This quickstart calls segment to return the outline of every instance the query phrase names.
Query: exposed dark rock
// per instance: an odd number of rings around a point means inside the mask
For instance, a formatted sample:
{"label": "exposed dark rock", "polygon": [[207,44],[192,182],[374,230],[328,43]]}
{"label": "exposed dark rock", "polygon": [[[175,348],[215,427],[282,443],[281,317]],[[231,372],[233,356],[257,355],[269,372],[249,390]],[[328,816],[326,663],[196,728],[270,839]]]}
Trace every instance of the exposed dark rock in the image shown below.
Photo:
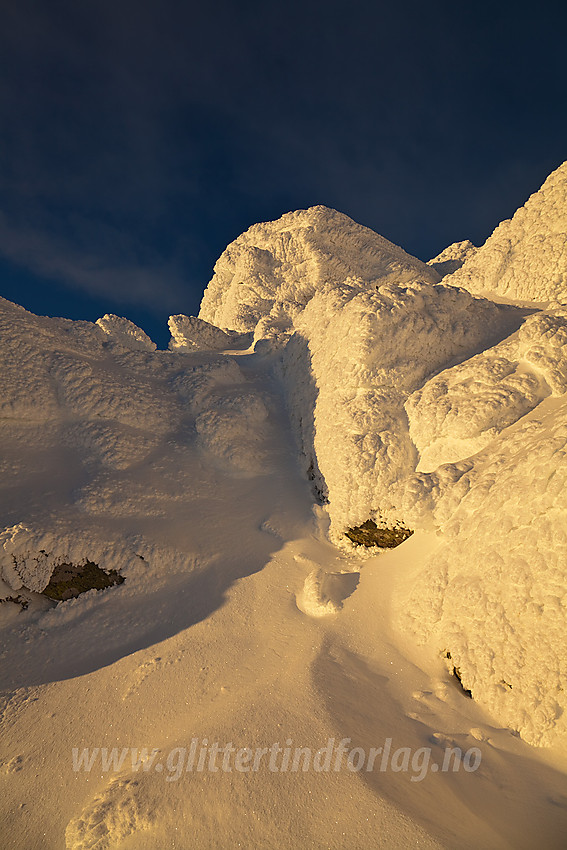
{"label": "exposed dark rock", "polygon": [[115,570],[104,571],[94,562],[88,561],[83,565],[61,564],[56,567],[47,586],[43,592],[45,596],[57,601],[63,601],[74,598],[91,589],[103,589],[123,583],[125,579]]}
{"label": "exposed dark rock", "polygon": [[353,543],[367,547],[394,548],[398,546],[413,534],[413,530],[407,528],[399,524],[393,527],[379,527],[374,520],[366,520],[361,526],[348,529],[345,534]]}
{"label": "exposed dark rock", "polygon": [[[461,671],[457,666],[453,665],[452,673],[457,680],[461,689],[466,696],[472,699],[473,698],[472,691],[468,689],[463,685],[461,675]],[[450,652],[446,652],[445,656],[448,660],[452,660]]]}

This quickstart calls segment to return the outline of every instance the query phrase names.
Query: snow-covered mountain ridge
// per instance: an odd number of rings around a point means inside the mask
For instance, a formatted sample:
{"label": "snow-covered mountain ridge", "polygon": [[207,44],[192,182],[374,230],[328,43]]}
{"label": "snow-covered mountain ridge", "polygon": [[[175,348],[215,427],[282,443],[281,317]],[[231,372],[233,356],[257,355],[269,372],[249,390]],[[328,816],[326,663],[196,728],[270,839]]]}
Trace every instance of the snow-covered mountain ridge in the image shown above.
{"label": "snow-covered mountain ridge", "polygon": [[[162,351],[129,320],[108,314],[94,323],[39,317],[0,298],[0,455],[0,599],[24,600],[0,605],[6,667],[0,684],[11,700],[18,689],[57,687],[66,678],[96,675],[101,667],[183,635],[190,645],[195,624],[214,622],[234,594],[243,605],[243,624],[255,623],[278,659],[290,633],[298,640],[304,620],[345,617],[359,651],[374,644],[374,607],[387,611],[387,635],[446,662],[493,724],[509,729],[529,744],[560,749],[567,743],[567,337],[567,163],[477,250],[465,239],[424,263],[342,214],[317,205],[250,228],[225,249],[204,294],[199,316],[172,315],[170,350]],[[115,813],[115,786],[68,818],[67,848],[112,847],[130,833]],[[401,577],[381,575],[380,560],[350,545],[344,531],[368,520],[410,528],[416,535],[398,549],[414,558]],[[120,573],[126,582],[110,591],[88,593],[55,606],[42,595],[56,566],[89,562]],[[269,590],[279,601],[271,613],[262,571],[285,583]],[[213,633],[217,664],[228,651],[222,631]],[[196,675],[206,677],[206,632]],[[262,601],[262,620],[254,599],[245,595],[249,585]],[[142,806],[140,830],[153,821]],[[324,646],[336,639],[320,626]],[[270,617],[278,618],[280,633],[272,635]],[[336,677],[336,665],[327,660],[323,669]],[[377,579],[364,583],[366,564]],[[266,839],[257,825],[256,845]],[[246,639],[234,629],[233,644]]]}

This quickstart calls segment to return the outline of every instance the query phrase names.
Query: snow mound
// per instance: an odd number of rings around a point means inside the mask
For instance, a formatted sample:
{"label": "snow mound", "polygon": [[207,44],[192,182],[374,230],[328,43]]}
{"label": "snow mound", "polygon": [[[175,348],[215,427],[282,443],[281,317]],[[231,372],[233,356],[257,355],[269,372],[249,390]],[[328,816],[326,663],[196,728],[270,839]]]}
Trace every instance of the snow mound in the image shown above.
{"label": "snow mound", "polygon": [[112,314],[106,314],[95,322],[102,330],[120,344],[127,348],[135,350],[154,351],[158,348],[145,332],[129,320]]}
{"label": "snow mound", "polygon": [[313,569],[306,578],[302,589],[296,596],[297,607],[306,615],[316,618],[324,617],[338,613],[343,607],[344,600],[352,594],[358,585],[359,574],[350,572],[338,573],[331,573],[321,569]]}
{"label": "snow mound", "polygon": [[443,277],[454,272],[462,266],[464,262],[474,256],[479,249],[468,240],[452,243],[434,258],[428,261],[427,264],[436,270]]}
{"label": "snow mound", "polygon": [[66,829],[65,837],[67,850],[109,850],[116,847],[127,838],[141,831],[150,829],[155,823],[159,814],[154,801],[141,791],[141,786],[139,780],[118,778],[113,781],[106,790],[92,799],[79,816],[71,820]]}
{"label": "snow mound", "polygon": [[404,286],[388,284],[365,291],[358,281],[347,281],[340,287],[326,286],[314,296],[296,324],[297,330],[283,352],[281,371],[293,425],[302,450],[304,467],[322,500],[327,500],[332,530],[338,535],[374,516],[388,500],[391,486],[414,471],[419,458],[409,432],[404,404],[410,393],[421,387],[429,375],[495,341],[509,330],[509,314],[496,305],[449,286],[415,283]]}
{"label": "snow mound", "polygon": [[195,350],[213,350],[222,351],[239,345],[242,341],[242,335],[238,333],[228,332],[200,318],[180,314],[169,317],[169,327],[171,334],[169,348],[174,351]]}
{"label": "snow mound", "polygon": [[487,446],[496,435],[528,413],[549,395],[561,395],[567,391],[567,306],[552,305],[550,309],[528,317],[517,333],[472,358],[437,375],[409,397],[405,405],[409,423],[410,435],[420,454],[419,470],[432,471],[438,466],[467,458]]}
{"label": "snow mound", "polygon": [[290,331],[296,319],[316,292],[325,284],[340,284],[348,277],[356,278],[358,287],[364,290],[375,281],[405,283],[417,280],[436,282],[440,279],[435,270],[409,255],[402,249],[343,214],[322,206],[287,213],[276,221],[255,225],[231,243],[216,263],[213,277],[205,291],[198,317],[221,328],[230,328],[242,332],[255,331],[255,339],[269,338]]}
{"label": "snow mound", "polygon": [[313,570],[306,578],[302,590],[297,594],[296,601],[299,610],[308,615],[316,618],[323,617],[338,613],[341,609],[342,605],[329,597],[324,588],[326,576],[325,570]]}
{"label": "snow mound", "polygon": [[518,209],[513,218],[502,222],[482,247],[444,282],[463,287],[472,292],[489,292],[512,299],[532,301],[537,303],[567,298],[567,161],[549,176],[539,191],[532,195],[523,207]]}
{"label": "snow mound", "polygon": [[567,662],[564,649],[567,642],[567,534],[564,521],[567,504],[567,401],[550,399],[543,403],[539,419],[529,418],[495,439],[487,449],[471,461],[421,476],[422,490],[414,488],[415,521],[428,493],[434,495],[436,519],[443,529],[442,543],[409,589],[399,595],[396,605],[400,626],[416,635],[418,641],[434,644],[440,653],[450,652],[451,662],[459,671],[463,685],[500,723],[516,730],[530,744],[545,746],[567,731]]}

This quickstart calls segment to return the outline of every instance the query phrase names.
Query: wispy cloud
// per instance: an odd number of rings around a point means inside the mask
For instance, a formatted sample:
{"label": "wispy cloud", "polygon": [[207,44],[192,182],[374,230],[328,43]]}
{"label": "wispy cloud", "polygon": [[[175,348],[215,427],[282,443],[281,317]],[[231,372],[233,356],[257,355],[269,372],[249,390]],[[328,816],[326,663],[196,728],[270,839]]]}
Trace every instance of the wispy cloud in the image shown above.
{"label": "wispy cloud", "polygon": [[[30,226],[15,226],[9,223],[5,215],[0,214],[0,255],[11,262],[44,278],[55,280],[91,295],[108,299],[110,303],[126,305],[130,304],[151,309],[175,309],[179,304],[187,283],[174,263],[144,258],[137,259],[133,250],[124,248],[124,238],[116,231],[116,246],[112,250],[108,244],[113,230],[107,226],[86,227],[81,239],[67,240],[60,235],[55,235]],[[94,240],[90,247],[80,243],[99,228],[99,244],[104,240],[105,244],[99,251]]]}

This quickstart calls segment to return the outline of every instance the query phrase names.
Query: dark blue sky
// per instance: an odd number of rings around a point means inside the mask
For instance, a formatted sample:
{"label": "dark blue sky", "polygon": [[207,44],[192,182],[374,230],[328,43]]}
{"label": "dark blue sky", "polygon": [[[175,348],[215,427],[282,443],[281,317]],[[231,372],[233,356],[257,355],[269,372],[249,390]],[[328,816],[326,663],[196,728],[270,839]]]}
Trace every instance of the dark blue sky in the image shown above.
{"label": "dark blue sky", "polygon": [[116,312],[139,322],[162,346],[167,341],[166,318],[172,312],[195,313],[215,261],[227,244],[254,222],[276,218],[290,210],[323,203],[347,214],[426,260],[452,241],[468,238],[480,245],[500,220],[509,216],[567,156],[565,37],[567,12],[562,4],[419,2],[272,2],[162,0],[0,0],[0,293],[36,312],[95,320],[103,312]]}

